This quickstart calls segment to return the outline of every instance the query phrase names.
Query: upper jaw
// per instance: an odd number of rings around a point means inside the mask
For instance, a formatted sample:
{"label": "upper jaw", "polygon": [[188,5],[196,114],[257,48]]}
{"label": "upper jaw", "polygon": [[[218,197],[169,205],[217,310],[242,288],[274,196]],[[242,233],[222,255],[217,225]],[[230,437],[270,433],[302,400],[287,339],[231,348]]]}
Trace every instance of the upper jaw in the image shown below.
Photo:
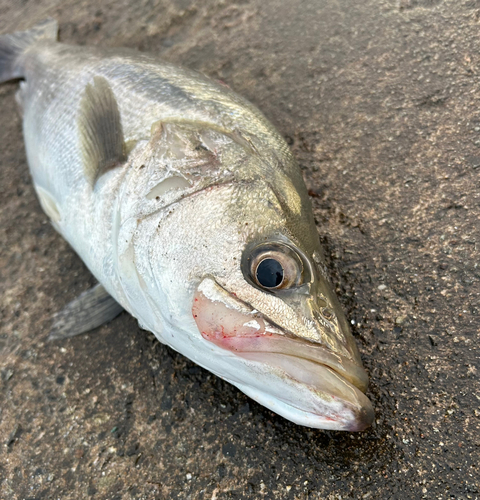
{"label": "upper jaw", "polygon": [[[312,342],[294,338],[277,333],[271,333],[273,329],[270,325],[266,324],[265,334],[260,336],[244,337],[239,336],[209,339],[221,347],[227,349],[240,355],[248,353],[262,353],[279,354],[301,359],[327,367],[337,373],[364,393],[368,386],[368,375],[364,369],[344,356],[333,352],[321,345]],[[265,319],[263,323],[267,323]]]}

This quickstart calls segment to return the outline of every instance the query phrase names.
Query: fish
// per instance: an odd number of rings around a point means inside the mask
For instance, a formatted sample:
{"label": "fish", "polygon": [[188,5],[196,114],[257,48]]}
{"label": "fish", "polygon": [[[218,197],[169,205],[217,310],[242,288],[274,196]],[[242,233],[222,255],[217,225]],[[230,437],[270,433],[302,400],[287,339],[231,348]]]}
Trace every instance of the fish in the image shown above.
{"label": "fish", "polygon": [[284,138],[256,107],[225,85],[196,72],[131,49],[75,46],[58,42],[58,23],[50,17],[26,31],[0,35],[0,82],[20,80],[16,99],[23,117],[23,132],[28,164],[40,204],[53,225],[85,263],[98,282],[57,313],[49,338],[64,339],[99,327],[125,310],[137,319],[140,327],[154,333],[157,339],[234,386],[260,404],[298,425],[321,429],[361,431],[372,425],[375,410],[365,394],[369,380],[346,318],[330,282],[307,190],[299,167]]}

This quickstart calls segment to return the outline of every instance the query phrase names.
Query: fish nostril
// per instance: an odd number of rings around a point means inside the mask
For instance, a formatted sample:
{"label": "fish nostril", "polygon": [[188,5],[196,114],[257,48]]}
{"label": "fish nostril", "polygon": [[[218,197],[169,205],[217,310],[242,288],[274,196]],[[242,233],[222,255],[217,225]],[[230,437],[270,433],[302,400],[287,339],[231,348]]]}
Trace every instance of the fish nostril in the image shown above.
{"label": "fish nostril", "polygon": [[335,314],[333,310],[329,306],[328,302],[324,298],[317,297],[317,303],[318,309],[314,311],[314,316],[316,320],[322,322],[322,320],[326,320],[332,323],[335,321]]}
{"label": "fish nostril", "polygon": [[313,315],[318,325],[322,327],[326,327],[327,325],[325,322],[326,319],[325,319],[323,315],[320,311],[314,310],[313,313]]}
{"label": "fish nostril", "polygon": [[326,301],[322,298],[321,297],[317,297],[317,304],[320,309],[324,308],[328,305]]}
{"label": "fish nostril", "polygon": [[331,321],[334,319],[334,314],[332,310],[326,307],[324,307],[321,311],[321,313],[326,320]]}

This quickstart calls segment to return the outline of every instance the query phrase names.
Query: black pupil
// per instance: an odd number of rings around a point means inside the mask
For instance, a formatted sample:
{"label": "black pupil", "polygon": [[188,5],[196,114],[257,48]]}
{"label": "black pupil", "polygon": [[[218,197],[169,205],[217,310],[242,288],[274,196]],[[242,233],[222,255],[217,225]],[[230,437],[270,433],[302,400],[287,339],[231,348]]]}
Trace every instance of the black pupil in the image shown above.
{"label": "black pupil", "polygon": [[276,259],[267,258],[262,261],[258,266],[256,271],[256,275],[258,283],[264,287],[269,288],[273,288],[278,286],[282,283],[283,279],[284,273],[283,269],[280,263]]}

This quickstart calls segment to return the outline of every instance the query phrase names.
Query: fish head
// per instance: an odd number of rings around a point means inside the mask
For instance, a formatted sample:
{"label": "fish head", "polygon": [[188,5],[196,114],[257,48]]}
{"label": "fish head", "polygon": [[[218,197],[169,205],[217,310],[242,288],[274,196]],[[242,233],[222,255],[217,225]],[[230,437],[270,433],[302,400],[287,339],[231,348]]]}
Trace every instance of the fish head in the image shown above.
{"label": "fish head", "polygon": [[[240,144],[242,151],[227,156],[242,158],[234,165],[222,165],[226,176],[201,189],[194,189],[147,224],[149,234],[148,255],[149,280],[145,278],[146,287],[152,282],[150,297],[165,302],[158,305],[165,328],[159,338],[197,363],[233,384],[255,400],[297,424],[318,428],[355,431],[366,429],[373,421],[373,408],[365,395],[368,379],[346,319],[328,279],[310,204],[300,171],[288,156],[279,167],[277,156],[246,153],[244,144]],[[223,144],[236,149],[240,142],[234,137],[231,142],[225,139]],[[278,162],[267,177],[268,165]]]}

